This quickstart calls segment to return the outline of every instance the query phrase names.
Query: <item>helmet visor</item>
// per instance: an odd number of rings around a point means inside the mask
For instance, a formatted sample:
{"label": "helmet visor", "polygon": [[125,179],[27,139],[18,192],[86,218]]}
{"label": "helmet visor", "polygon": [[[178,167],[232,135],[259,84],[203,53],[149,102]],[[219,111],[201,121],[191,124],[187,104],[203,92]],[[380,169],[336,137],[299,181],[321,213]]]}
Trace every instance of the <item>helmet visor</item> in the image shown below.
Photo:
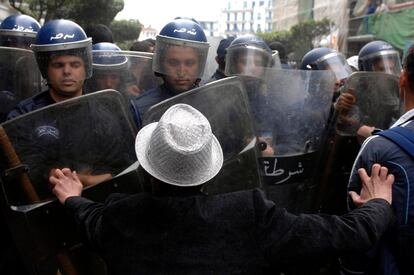
{"label": "helmet visor", "polygon": [[204,69],[206,63],[209,46],[208,43],[169,38],[158,36],[154,56],[153,71],[163,75],[182,78],[184,79],[189,78],[201,79]]}
{"label": "helmet visor", "polygon": [[362,59],[362,63],[364,71],[368,71],[381,72],[393,75],[399,76],[402,68],[398,52],[394,51],[389,51],[382,53],[378,53],[373,56],[370,56],[363,60]]}
{"label": "helmet visor", "polygon": [[254,47],[246,46],[241,47],[233,48],[228,48],[228,51],[226,55],[226,61],[225,74],[228,76],[236,75],[240,75],[256,77],[263,77],[267,69],[271,66],[272,62],[272,58],[270,54],[261,49]]}
{"label": "helmet visor", "polygon": [[335,75],[337,80],[342,80],[348,78],[351,73],[353,72],[351,68],[342,54],[338,53],[332,53],[324,56],[316,62],[319,70],[328,70],[332,71]]}

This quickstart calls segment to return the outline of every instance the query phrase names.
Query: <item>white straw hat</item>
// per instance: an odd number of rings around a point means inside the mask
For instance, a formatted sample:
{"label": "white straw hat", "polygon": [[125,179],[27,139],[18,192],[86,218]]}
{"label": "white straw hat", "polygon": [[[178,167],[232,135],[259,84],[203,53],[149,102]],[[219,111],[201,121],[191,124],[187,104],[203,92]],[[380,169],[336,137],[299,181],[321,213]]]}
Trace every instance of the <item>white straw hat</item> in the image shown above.
{"label": "white straw hat", "polygon": [[202,184],[214,177],[221,169],[223,162],[223,153],[220,144],[216,138],[212,133],[210,125],[207,119],[196,109],[186,104],[176,104],[171,107],[164,113],[159,122],[149,124],[140,130],[136,137],[135,148],[138,160],[140,164],[149,174],[162,181],[169,184],[179,186],[194,186]]}

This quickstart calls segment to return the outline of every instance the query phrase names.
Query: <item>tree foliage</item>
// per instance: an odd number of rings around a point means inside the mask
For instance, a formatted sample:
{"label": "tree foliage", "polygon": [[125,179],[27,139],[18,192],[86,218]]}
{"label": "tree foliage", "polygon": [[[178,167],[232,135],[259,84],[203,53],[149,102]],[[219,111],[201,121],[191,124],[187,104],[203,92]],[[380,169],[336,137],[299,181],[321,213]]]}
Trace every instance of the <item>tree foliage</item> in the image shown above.
{"label": "tree foliage", "polygon": [[129,46],[127,46],[140,37],[139,36],[142,28],[142,24],[137,20],[132,19],[128,20],[116,20],[111,23],[109,27],[112,31],[114,39],[114,40],[117,44],[123,46],[121,47],[125,49],[129,48]]}
{"label": "tree foliage", "polygon": [[30,15],[39,21],[43,18],[46,22],[52,19],[63,18],[72,20],[84,27],[90,24],[99,24],[97,23],[108,25],[112,22],[117,13],[123,9],[124,5],[124,0],[9,0],[11,6],[23,14]]}
{"label": "tree foliage", "polygon": [[287,51],[292,57],[291,59],[295,60],[299,62],[305,54],[309,51],[314,48],[313,42],[318,39],[325,35],[329,34],[330,30],[330,22],[327,18],[322,20],[318,21],[313,20],[301,22],[293,27],[288,31],[273,32],[256,34],[269,43],[273,41],[278,41],[285,45]]}

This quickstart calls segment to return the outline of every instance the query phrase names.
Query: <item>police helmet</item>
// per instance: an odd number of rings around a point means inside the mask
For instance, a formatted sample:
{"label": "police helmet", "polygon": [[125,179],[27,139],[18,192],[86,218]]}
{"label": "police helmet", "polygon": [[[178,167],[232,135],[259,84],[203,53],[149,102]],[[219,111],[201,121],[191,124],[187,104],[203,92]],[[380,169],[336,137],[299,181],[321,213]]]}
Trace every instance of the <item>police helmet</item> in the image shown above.
{"label": "police helmet", "polygon": [[77,24],[69,20],[59,19],[47,22],[38,32],[35,43],[31,45],[34,52],[41,73],[44,78],[47,78],[47,69],[49,60],[55,56],[64,55],[73,55],[81,57],[84,62],[86,74],[86,78],[90,78],[92,75],[92,39],[87,37],[83,29]]}
{"label": "police helmet", "polygon": [[225,74],[228,76],[235,75],[242,75],[258,77],[262,76],[267,68],[272,66],[272,51],[262,39],[253,35],[247,35],[236,38],[227,49]]}
{"label": "police helmet", "polygon": [[19,15],[11,15],[4,19],[0,25],[0,45],[3,46],[8,47],[29,48],[31,44],[35,41],[36,35],[40,28],[40,24],[33,18],[27,15],[17,14]]}
{"label": "police helmet", "polygon": [[128,60],[126,56],[121,53],[121,49],[116,45],[112,43],[106,42],[97,43],[92,45],[93,67],[94,70],[100,71],[111,70],[109,71],[122,70],[128,68]]}
{"label": "police helmet", "polygon": [[301,70],[331,70],[335,75],[338,80],[346,79],[352,72],[352,70],[346,61],[345,56],[341,53],[333,49],[322,47],[316,48],[308,52],[302,59],[301,66]]}
{"label": "police helmet", "polygon": [[361,49],[358,55],[359,59],[358,61],[359,71],[373,71],[382,72],[399,76],[402,68],[399,53],[393,46],[388,43],[384,41],[372,41],[361,48]]}
{"label": "police helmet", "polygon": [[202,77],[208,54],[209,44],[202,28],[196,21],[189,19],[179,18],[172,21],[163,27],[156,38],[156,44],[154,53],[153,70],[156,74],[167,75],[168,73],[163,63],[166,62],[166,52],[173,47],[184,47],[193,49],[197,56],[198,64],[198,70],[194,73],[193,77],[200,79]]}

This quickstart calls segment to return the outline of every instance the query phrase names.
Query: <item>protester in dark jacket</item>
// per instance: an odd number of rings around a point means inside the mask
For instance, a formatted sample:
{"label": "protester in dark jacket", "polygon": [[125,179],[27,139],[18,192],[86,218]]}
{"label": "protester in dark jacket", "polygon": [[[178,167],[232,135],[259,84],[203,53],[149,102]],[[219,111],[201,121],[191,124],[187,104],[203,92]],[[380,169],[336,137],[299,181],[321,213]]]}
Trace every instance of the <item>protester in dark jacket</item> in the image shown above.
{"label": "protester in dark jacket", "polygon": [[88,244],[100,253],[106,261],[110,274],[268,274],[298,261],[311,261],[325,255],[332,255],[370,248],[386,229],[392,218],[390,203],[393,175],[387,175],[387,168],[374,164],[370,178],[363,169],[361,175],[364,185],[361,195],[351,193],[355,203],[362,206],[345,216],[309,215],[292,215],[266,199],[260,190],[249,190],[210,196],[201,194],[200,189],[203,184],[213,178],[221,169],[223,162],[223,155],[220,144],[212,133],[209,122],[200,112],[188,105],[178,104],[169,108],[158,122],[147,125],[138,134],[136,140],[136,153],[141,166],[153,187],[153,192],[132,195],[120,194],[111,194],[104,204],[94,202],[80,196],[82,188],[76,173],[66,168],[55,170],[49,179],[59,200],[73,216]]}

